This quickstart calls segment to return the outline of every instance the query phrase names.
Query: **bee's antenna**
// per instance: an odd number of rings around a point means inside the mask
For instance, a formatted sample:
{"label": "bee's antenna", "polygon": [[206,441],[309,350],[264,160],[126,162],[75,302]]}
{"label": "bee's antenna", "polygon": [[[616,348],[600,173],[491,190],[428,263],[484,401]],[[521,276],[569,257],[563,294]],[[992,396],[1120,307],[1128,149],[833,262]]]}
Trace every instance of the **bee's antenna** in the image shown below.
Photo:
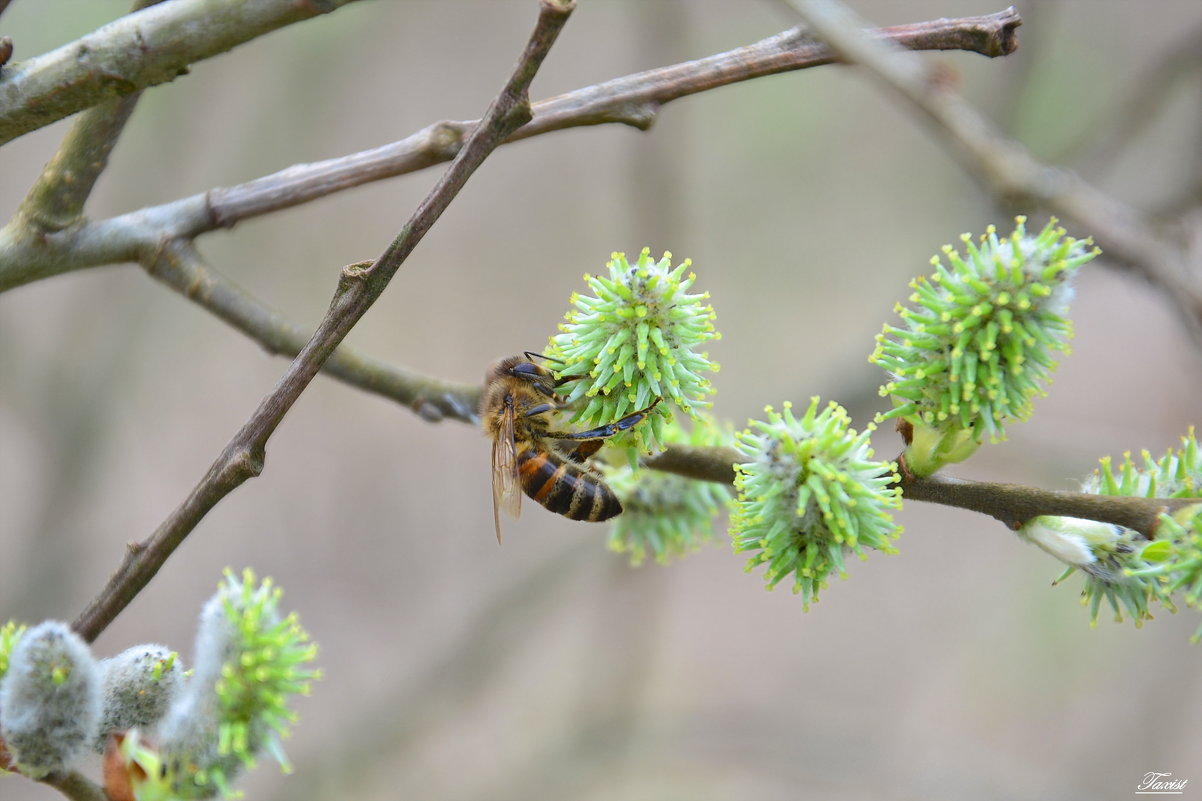
{"label": "bee's antenna", "polygon": [[527,351],[523,353],[525,359],[533,361],[534,357],[561,364],[565,361],[540,353]]}

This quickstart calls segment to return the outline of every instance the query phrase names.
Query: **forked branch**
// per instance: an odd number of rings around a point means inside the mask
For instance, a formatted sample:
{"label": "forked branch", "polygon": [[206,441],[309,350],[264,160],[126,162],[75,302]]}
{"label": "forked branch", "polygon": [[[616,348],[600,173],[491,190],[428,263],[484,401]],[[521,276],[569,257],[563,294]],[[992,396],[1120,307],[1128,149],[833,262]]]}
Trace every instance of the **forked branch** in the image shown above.
{"label": "forked branch", "polygon": [[376,300],[412,250],[455,197],[471,175],[500,142],[529,119],[528,86],[574,8],[573,0],[540,0],[540,17],[514,72],[458,156],[386,250],[373,264],[346,267],[330,308],[311,340],[294,360],[277,385],[232,440],[189,495],[148,540],[131,548],[122,564],[102,592],[74,623],[74,628],[88,641],[94,640],[148,582],[214,504],[246,480],[261,473],[268,440],[285,415],[340,342]]}
{"label": "forked branch", "polygon": [[[231,187],[215,188],[206,193],[72,228],[47,236],[31,231],[17,218],[0,231],[0,291],[68,271],[128,261],[147,261],[164,238],[189,238],[260,215],[302,204],[338,191],[429,167],[454,158],[478,121],[445,121],[434,123],[404,139],[385,146],[311,164],[302,164]],[[831,63],[836,58],[830,49],[795,28],[733,51],[625,76],[535,103],[533,119],[507,137],[510,142],[566,128],[613,123],[649,128],[663,106],[675,99],[759,77]],[[986,16],[939,20],[880,29],[873,34],[913,50],[965,49],[994,57],[1012,51],[1020,19],[1012,8]]]}

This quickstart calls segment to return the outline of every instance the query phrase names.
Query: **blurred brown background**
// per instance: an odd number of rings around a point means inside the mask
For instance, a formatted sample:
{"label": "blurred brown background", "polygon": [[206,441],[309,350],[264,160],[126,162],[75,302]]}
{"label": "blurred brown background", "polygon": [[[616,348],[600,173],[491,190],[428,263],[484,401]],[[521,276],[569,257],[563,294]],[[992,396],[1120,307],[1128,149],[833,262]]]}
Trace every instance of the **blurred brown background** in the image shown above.
{"label": "blurred brown background", "polygon": [[[250,799],[1006,799],[1127,799],[1148,770],[1191,780],[1184,797],[1202,798],[1202,651],[1188,643],[1198,612],[1164,613],[1141,630],[1103,618],[1092,632],[1077,601],[1080,578],[1049,589],[1059,565],[988,518],[912,503],[901,514],[900,555],[853,563],[807,615],[785,587],[769,594],[726,544],[667,567],[630,568],[603,548],[604,532],[528,507],[500,548],[491,533],[487,441],[469,425],[424,423],[407,410],[328,379],[317,379],[270,442],[266,471],[220,504],[95,647],[104,656],[139,642],[164,641],[190,660],[195,615],[227,565],[274,576],[320,646],[324,673],[287,747],[297,772],[286,778],[266,764],[241,784]],[[471,181],[348,342],[363,352],[451,380],[477,381],[490,359],[544,345],[585,272],[601,270],[612,250],[688,255],[718,314],[716,413],[741,425],[765,405],[817,395],[847,404],[861,427],[882,404],[868,354],[893,305],[944,242],[1008,221],[925,122],[852,69],[828,67],[749,82],[669,104],[650,134],[612,126],[556,133],[500,149]],[[103,585],[128,542],[146,537],[185,495],[283,371],[285,363],[129,265],[66,275],[0,295],[0,619],[73,618]],[[398,139],[435,120],[476,118],[502,83],[534,21],[534,0],[412,1],[359,3],[249,44],[145,95],[88,209],[99,218]],[[958,52],[926,55],[961,72],[964,94],[1042,157],[1062,162],[1129,202],[1151,207],[1198,185],[1202,99],[1197,62],[1134,141],[1105,163],[1074,162],[1150,65],[1202,23],[1197,2],[1021,2],[1020,52],[998,61]],[[1159,455],[1202,418],[1202,359],[1162,296],[1100,259],[1078,283],[1075,349],[1034,418],[954,472],[962,476],[1073,488],[1102,455],[1147,448]],[[325,310],[340,265],[376,256],[439,176],[441,167],[342,194],[201,239],[211,265],[297,321],[313,326]],[[795,24],[782,4],[712,0],[583,0],[534,85],[536,99],[632,72],[745,45]],[[72,40],[124,12],[117,0],[16,0],[0,20],[22,59]],[[7,219],[67,128],[63,122],[9,144],[0,155],[0,216]],[[1003,3],[857,1],[856,9],[880,25],[998,11]],[[0,780],[0,798],[42,800],[57,794],[16,777]],[[893,433],[875,436],[881,458],[899,450]]]}

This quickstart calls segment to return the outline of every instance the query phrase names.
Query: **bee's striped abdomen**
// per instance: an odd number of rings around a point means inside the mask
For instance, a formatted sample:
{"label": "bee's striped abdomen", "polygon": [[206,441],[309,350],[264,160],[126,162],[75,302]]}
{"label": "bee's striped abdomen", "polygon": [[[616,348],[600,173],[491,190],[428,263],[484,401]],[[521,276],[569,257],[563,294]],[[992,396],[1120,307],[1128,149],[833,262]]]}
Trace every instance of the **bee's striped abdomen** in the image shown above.
{"label": "bee's striped abdomen", "polygon": [[519,452],[517,459],[522,486],[527,495],[551,511],[575,520],[598,522],[614,517],[622,511],[622,506],[611,489],[598,478],[570,462],[562,460],[552,453],[538,451],[533,448],[525,448]]}

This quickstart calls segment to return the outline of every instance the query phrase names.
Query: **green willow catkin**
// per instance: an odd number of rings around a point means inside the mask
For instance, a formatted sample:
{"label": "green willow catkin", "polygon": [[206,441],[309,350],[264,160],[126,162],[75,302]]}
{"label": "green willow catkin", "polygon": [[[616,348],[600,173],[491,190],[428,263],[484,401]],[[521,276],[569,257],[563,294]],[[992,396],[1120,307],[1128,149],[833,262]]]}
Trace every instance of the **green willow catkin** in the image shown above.
{"label": "green willow catkin", "polygon": [[819,399],[814,396],[802,417],[795,417],[787,402],[781,414],[767,408],[768,421],[752,421],[750,427],[737,435],[737,448],[746,459],[736,466],[737,499],[730,523],[735,552],[751,552],[747,571],[763,564],[769,589],[792,576],[794,592],[800,593],[807,609],[832,572],[845,577],[844,553],[849,552],[866,559],[866,549],[895,553],[890,541],[899,537],[900,529],[893,521],[891,511],[901,507],[895,464],[873,460],[868,438],[872,428],[858,434],[850,427],[847,412],[833,401],[819,411]]}
{"label": "green willow catkin", "polygon": [[1034,398],[1044,393],[1059,352],[1067,352],[1073,329],[1067,315],[1072,294],[1071,281],[1080,267],[1100,253],[1089,241],[1072,239],[1053,220],[1036,235],[1027,234],[1024,217],[1019,217],[1013,234],[1001,239],[992,225],[977,245],[967,233],[961,238],[965,248],[963,257],[949,245],[942,248],[947,265],[934,256],[935,273],[913,281],[909,306],[897,305],[903,326],[886,325],[869,360],[889,372],[891,379],[880,391],[891,398],[894,408],[877,419],[902,418],[914,427],[905,456],[909,471],[922,477],[970,456],[983,441],[1004,439],[1006,423],[1028,418]]}

